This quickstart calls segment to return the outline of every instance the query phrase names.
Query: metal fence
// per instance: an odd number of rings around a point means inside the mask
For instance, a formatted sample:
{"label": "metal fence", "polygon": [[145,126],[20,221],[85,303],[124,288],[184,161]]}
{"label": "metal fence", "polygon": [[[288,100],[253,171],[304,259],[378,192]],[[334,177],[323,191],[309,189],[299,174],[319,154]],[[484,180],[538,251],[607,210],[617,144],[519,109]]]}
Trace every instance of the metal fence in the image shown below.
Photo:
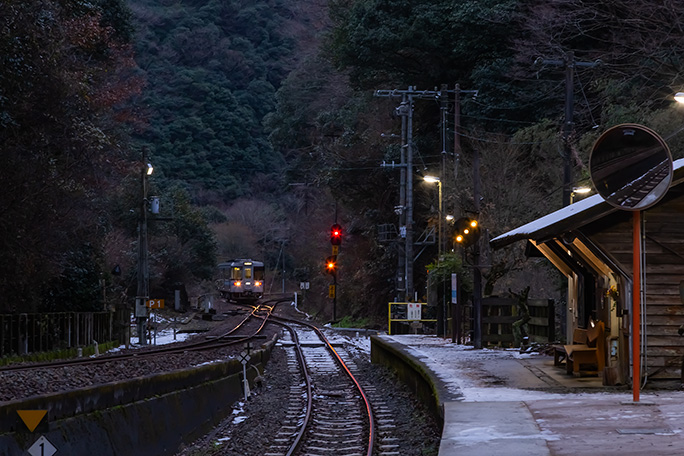
{"label": "metal fence", "polygon": [[113,322],[114,314],[110,312],[64,312],[60,313],[10,314],[0,314],[0,357],[72,348],[89,345],[95,342],[102,343],[113,340]]}
{"label": "metal fence", "polygon": [[[425,303],[391,302],[388,305],[388,334],[405,334],[411,332],[411,324],[415,324],[420,326],[416,330],[422,333],[434,333],[434,327],[437,321],[436,315],[437,311],[435,306],[430,306]],[[412,311],[411,306],[416,310]]]}

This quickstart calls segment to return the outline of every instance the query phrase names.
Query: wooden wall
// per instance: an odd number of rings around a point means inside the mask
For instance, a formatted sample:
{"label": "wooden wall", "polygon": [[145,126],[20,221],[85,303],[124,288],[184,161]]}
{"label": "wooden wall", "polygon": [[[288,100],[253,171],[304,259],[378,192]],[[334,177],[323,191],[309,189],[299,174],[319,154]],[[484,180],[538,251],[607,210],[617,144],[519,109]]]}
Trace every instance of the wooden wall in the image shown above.
{"label": "wooden wall", "polygon": [[[684,306],[680,297],[680,284],[684,279],[684,185],[670,189],[665,199],[659,204],[643,213],[645,242],[645,257],[646,263],[644,288],[646,295],[646,300],[647,374],[650,379],[680,379],[682,375],[681,370],[684,353],[684,337],[678,335],[678,329],[684,322]],[[628,274],[632,274],[632,212],[618,212],[610,215],[581,229],[595,243],[617,261]],[[631,308],[631,303],[626,303],[627,308]],[[624,306],[624,295],[621,299]]]}

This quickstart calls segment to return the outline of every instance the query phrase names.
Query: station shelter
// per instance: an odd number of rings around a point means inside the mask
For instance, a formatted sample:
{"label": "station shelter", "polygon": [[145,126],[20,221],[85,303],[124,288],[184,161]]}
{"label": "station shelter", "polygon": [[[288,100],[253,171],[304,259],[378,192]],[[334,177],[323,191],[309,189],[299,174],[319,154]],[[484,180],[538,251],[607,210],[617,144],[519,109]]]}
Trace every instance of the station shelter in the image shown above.
{"label": "station shelter", "polygon": [[[586,328],[598,321],[603,321],[605,342],[604,365],[621,384],[631,383],[631,361],[630,350],[632,286],[632,215],[609,204],[599,195],[593,195],[492,239],[489,244],[496,250],[520,241],[528,241],[567,278],[567,304],[565,309],[566,341],[571,342],[575,329]],[[641,382],[664,380],[682,380],[682,365],[684,358],[684,246],[684,158],[673,163],[673,179],[665,196],[655,205],[642,212],[642,289],[641,310]]]}

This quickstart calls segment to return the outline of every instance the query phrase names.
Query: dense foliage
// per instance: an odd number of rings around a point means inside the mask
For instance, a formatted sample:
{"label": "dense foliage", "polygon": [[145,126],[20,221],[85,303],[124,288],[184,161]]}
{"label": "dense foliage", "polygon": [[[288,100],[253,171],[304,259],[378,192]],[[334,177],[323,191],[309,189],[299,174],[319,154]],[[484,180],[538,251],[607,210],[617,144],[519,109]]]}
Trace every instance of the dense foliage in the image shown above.
{"label": "dense foliage", "polygon": [[143,69],[148,85],[140,101],[148,124],[138,135],[139,142],[151,146],[157,165],[169,183],[183,186],[191,190],[195,198],[214,203],[248,193],[254,177],[263,174],[278,175],[283,163],[269,143],[262,126],[262,118],[274,109],[276,89],[286,75],[286,63],[294,44],[279,33],[283,23],[282,15],[288,11],[280,0],[266,1],[249,4],[236,0],[187,1],[170,3],[139,0],[132,2],[139,29],[136,46],[138,64]]}
{"label": "dense foliage", "polygon": [[[374,98],[375,89],[450,89],[449,98],[416,100],[413,132],[416,235],[430,228],[438,218],[436,189],[421,182],[420,175],[444,171],[444,211],[459,216],[478,209],[484,233],[499,234],[559,207],[563,146],[560,135],[564,111],[567,64],[585,62],[573,68],[573,132],[570,142],[575,183],[588,182],[586,163],[591,144],[604,129],[622,121],[643,123],[665,136],[676,158],[682,156],[680,116],[673,108],[671,94],[681,89],[684,60],[684,12],[676,2],[553,0],[549,1],[339,0],[323,3],[313,0],[129,0],[34,0],[23,2],[0,0],[0,175],[5,187],[0,197],[0,309],[87,309],[99,304],[103,278],[111,296],[135,289],[136,230],[140,212],[140,151],[145,147],[155,167],[151,190],[162,197],[162,220],[150,221],[150,262],[154,289],[168,289],[178,283],[198,283],[210,278],[216,258],[245,256],[263,259],[273,272],[268,284],[312,282],[307,297],[326,316],[328,278],[320,271],[321,260],[331,253],[326,231],[335,220],[346,230],[340,257],[338,314],[384,316],[385,302],[396,297],[395,280],[400,243],[379,241],[377,226],[397,223],[399,170],[379,164],[399,161],[401,120],[393,115],[400,98]],[[521,251],[485,253],[487,290],[522,263]],[[419,295],[424,295],[425,272],[437,253],[435,245],[426,245],[415,262]],[[473,200],[474,151],[480,154],[481,201]],[[460,87],[458,112],[454,100],[455,83]],[[124,272],[119,277],[109,275],[115,264]],[[437,264],[438,275],[449,276],[448,268]]]}
{"label": "dense foliage", "polygon": [[[575,185],[588,182],[587,158],[592,144],[602,130],[620,122],[638,122],[650,126],[667,138],[676,158],[683,155],[677,135],[681,118],[673,109],[672,97],[682,79],[683,14],[673,1],[654,6],[648,1],[589,2],[570,0],[527,2],[516,1],[456,2],[433,0],[390,2],[382,0],[338,0],[331,9],[335,23],[326,51],[338,69],[346,71],[354,88],[360,90],[415,87],[430,90],[444,84],[459,83],[461,89],[478,90],[477,98],[471,100],[462,92],[458,135],[462,153],[449,159],[447,169],[454,169],[453,178],[445,182],[446,204],[460,211],[473,210],[472,150],[480,150],[482,190],[479,218],[488,231],[498,234],[560,207],[561,172],[564,149],[560,136],[565,108],[567,68],[573,68],[573,133],[570,139],[570,158],[574,169]],[[425,150],[439,150],[439,118],[436,111],[417,102],[414,114],[417,172],[430,172],[439,167],[438,155]],[[398,121],[387,118],[379,129],[373,119],[357,117],[351,129],[346,129],[340,136],[360,138],[346,147],[363,150],[363,157],[395,158],[390,147],[372,149],[372,134],[398,127]],[[490,257],[487,290],[493,290],[493,283],[522,262],[522,251],[509,250]],[[344,179],[335,181],[332,186],[346,188]],[[387,190],[383,183],[379,183],[377,192]],[[364,98],[355,93],[356,103]]]}
{"label": "dense foliage", "polygon": [[101,238],[109,228],[107,189],[113,190],[125,158],[114,123],[127,116],[126,110],[117,110],[121,102],[141,88],[135,79],[122,80],[132,65],[123,3],[118,1],[94,2],[45,0],[26,2],[1,1],[0,6],[0,152],[3,164],[0,173],[3,190],[0,194],[0,309],[34,311],[42,299],[52,308],[56,295],[71,301],[74,308],[89,307],[96,294],[103,265]]}

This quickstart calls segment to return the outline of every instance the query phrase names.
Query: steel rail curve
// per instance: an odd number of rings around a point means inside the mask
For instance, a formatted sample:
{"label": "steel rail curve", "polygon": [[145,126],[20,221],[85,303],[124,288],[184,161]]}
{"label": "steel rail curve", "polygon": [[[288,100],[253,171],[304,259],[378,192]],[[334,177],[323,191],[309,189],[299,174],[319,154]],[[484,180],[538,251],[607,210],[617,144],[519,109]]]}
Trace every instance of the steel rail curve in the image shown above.
{"label": "steel rail curve", "polygon": [[[143,352],[139,352],[110,355],[104,355],[93,358],[83,358],[26,364],[17,364],[0,367],[0,372],[19,371],[82,365],[92,365],[136,359],[163,354],[171,354],[220,348],[245,342],[255,337],[262,331],[277,305],[281,300],[272,300],[266,302],[276,302],[272,305],[261,304],[254,306],[249,306],[253,309],[235,326],[229,331],[214,338],[200,341],[165,347],[150,349]],[[258,328],[254,333],[235,340],[224,340],[246,325],[249,320],[256,317],[263,320]],[[266,316],[258,315],[261,310],[267,310]]]}
{"label": "steel rail curve", "polygon": [[[270,317],[273,323],[284,325],[292,334],[297,332],[287,324],[296,324],[312,329],[325,344],[327,348],[333,355],[337,362],[347,374],[359,392],[364,403],[369,424],[369,430],[366,456],[372,456],[373,449],[375,444],[375,424],[371,406],[367,396],[360,384],[323,333],[319,328],[309,323],[284,317],[274,316]],[[312,401],[310,390],[311,389],[309,375],[304,366],[303,368],[304,376],[307,380],[307,386],[309,394],[305,423],[302,427],[297,438],[297,447],[293,446],[287,455],[290,456],[298,449],[310,418],[311,413]],[[294,346],[298,347],[298,358],[301,365],[305,366],[303,354],[301,352],[301,348],[297,342]]]}

